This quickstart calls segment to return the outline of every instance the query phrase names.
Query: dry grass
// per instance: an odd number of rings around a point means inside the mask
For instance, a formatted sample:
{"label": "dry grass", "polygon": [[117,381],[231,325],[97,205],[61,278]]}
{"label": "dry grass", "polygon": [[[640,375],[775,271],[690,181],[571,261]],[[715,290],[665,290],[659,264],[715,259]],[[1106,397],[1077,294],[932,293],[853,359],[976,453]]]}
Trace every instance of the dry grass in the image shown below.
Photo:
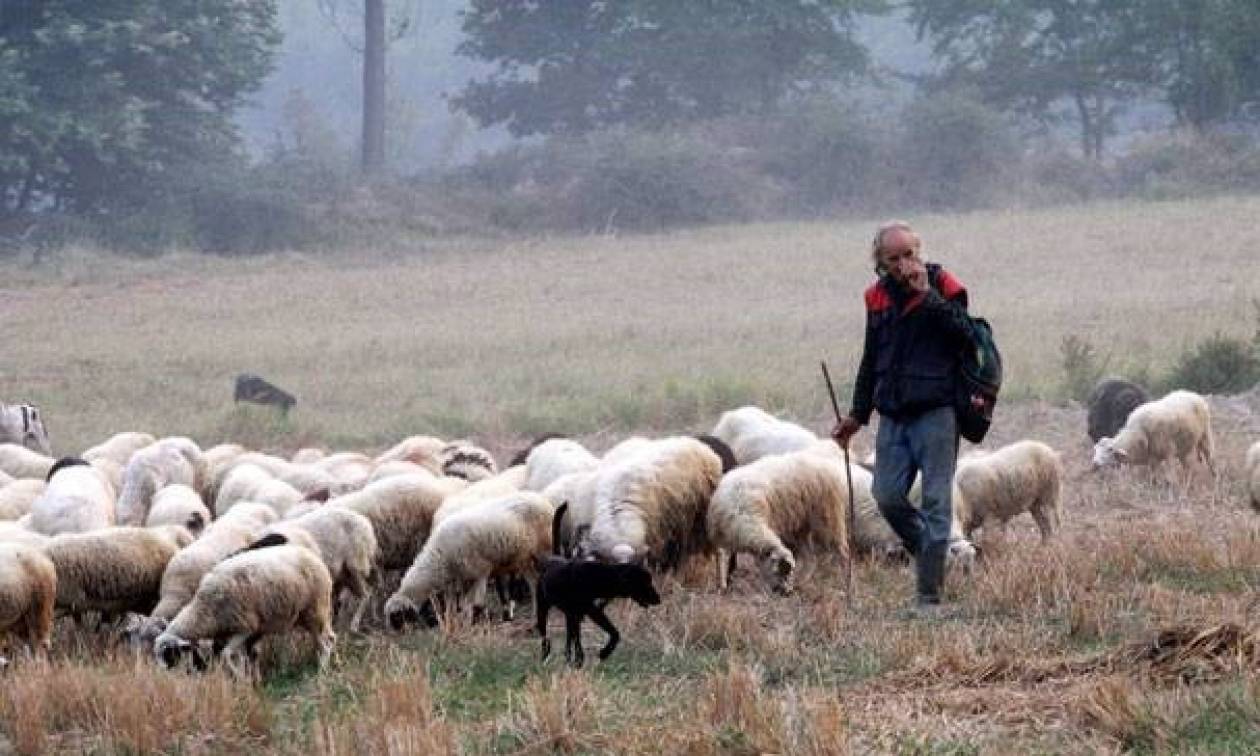
{"label": "dry grass", "polygon": [[[975,307],[994,321],[1010,365],[1013,392],[993,433],[993,445],[1034,436],[1061,450],[1067,463],[1066,528],[1044,546],[1027,517],[981,535],[986,563],[973,577],[950,576],[951,615],[933,622],[904,617],[912,583],[907,565],[858,561],[851,603],[834,560],[803,559],[796,596],[771,596],[746,561],[728,593],[716,593],[711,562],[661,581],[664,603],[650,612],[619,604],[610,609],[624,642],[610,661],[576,672],[540,662],[529,620],[395,637],[343,635],[334,669],[319,677],[304,641],[265,643],[262,682],[163,672],[67,625],[59,626],[49,666],[19,660],[0,685],[0,752],[363,753],[775,753],[1246,752],[1260,735],[1260,610],[1260,524],[1242,499],[1239,467],[1248,441],[1260,435],[1260,395],[1213,399],[1221,474],[1172,486],[1139,473],[1089,474],[1083,410],[1037,400],[1058,384],[1058,340],[1070,332],[1108,346],[1119,364],[1165,364],[1184,343],[1217,329],[1245,333],[1260,274],[1255,224],[1260,200],[1224,200],[918,219],[928,241],[972,286]],[[118,429],[190,432],[205,443],[231,438],[262,446],[378,447],[412,432],[469,433],[501,454],[540,429],[574,429],[596,449],[631,431],[697,430],[740,401],[757,401],[823,428],[827,406],[814,371],[821,354],[843,375],[856,354],[868,224],[720,228],[658,237],[488,243],[405,258],[388,254],[320,260],[289,256],[237,263],[193,258],[121,262],[88,256],[59,260],[56,270],[5,269],[0,307],[11,357],[0,370],[0,397],[42,402],[59,450],[77,450]],[[300,402],[289,423],[227,402],[233,373],[257,371],[296,391]],[[587,625],[588,651],[604,636]]]}

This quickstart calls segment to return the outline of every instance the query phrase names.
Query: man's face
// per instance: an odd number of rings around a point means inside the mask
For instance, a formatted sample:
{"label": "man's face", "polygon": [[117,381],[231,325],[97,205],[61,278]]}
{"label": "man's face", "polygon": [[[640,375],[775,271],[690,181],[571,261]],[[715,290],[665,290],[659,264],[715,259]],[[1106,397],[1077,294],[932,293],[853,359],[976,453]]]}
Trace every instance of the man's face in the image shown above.
{"label": "man's face", "polygon": [[900,229],[892,229],[884,235],[879,255],[880,261],[885,270],[899,283],[905,283],[909,275],[918,268],[918,251],[913,238],[906,232]]}

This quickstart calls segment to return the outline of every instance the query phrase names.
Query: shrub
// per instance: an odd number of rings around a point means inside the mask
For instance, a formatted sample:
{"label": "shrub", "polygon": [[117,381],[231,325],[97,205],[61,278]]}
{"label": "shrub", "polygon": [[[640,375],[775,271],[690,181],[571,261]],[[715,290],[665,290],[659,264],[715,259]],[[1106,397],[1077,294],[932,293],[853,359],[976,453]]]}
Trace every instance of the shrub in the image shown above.
{"label": "shrub", "polygon": [[1106,368],[1107,360],[1099,358],[1093,346],[1086,339],[1070,334],[1063,338],[1060,345],[1060,351],[1064,375],[1063,392],[1069,398],[1084,402],[1102,377]]}
{"label": "shrub", "polygon": [[1116,162],[1115,173],[1118,181],[1129,193],[1152,199],[1174,198],[1210,192],[1233,191],[1253,191],[1260,187],[1260,150],[1253,139],[1241,134],[1200,134],[1187,131],[1140,140]]}
{"label": "shrub", "polygon": [[1260,356],[1254,343],[1217,333],[1183,353],[1173,368],[1167,380],[1168,387],[1186,389],[1205,394],[1228,394],[1248,390],[1260,381]]}

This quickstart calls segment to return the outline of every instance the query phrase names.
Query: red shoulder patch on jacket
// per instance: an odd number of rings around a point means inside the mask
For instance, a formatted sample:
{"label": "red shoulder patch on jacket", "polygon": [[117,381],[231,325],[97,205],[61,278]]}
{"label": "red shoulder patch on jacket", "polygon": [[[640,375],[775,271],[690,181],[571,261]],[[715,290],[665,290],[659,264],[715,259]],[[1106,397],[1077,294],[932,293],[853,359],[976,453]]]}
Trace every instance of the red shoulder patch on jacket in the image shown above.
{"label": "red shoulder patch on jacket", "polygon": [[889,308],[893,306],[893,300],[883,286],[877,281],[865,290],[864,296],[866,308],[870,312],[878,312]]}
{"label": "red shoulder patch on jacket", "polygon": [[941,269],[939,274],[938,283],[942,296],[948,299],[952,299],[965,292],[965,287],[959,279],[947,270]]}

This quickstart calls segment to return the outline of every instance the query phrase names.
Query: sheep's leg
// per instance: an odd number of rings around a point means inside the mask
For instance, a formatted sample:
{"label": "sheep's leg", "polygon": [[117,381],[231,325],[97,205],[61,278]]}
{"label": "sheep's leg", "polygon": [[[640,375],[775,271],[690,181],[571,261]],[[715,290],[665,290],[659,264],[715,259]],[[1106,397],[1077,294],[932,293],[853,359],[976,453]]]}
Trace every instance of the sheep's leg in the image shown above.
{"label": "sheep's leg", "polygon": [[566,612],[566,660],[576,668],[581,668],[584,662],[584,653],[581,642],[581,624],[583,616],[581,612]]}
{"label": "sheep's leg", "polygon": [[467,595],[471,598],[472,608],[473,623],[476,624],[484,617],[486,600],[488,588],[488,578],[481,578],[476,580]]}
{"label": "sheep's leg", "polygon": [[243,633],[233,634],[226,644],[222,656],[231,673],[237,677],[241,677],[248,672],[248,663],[242,652],[250,635]]}
{"label": "sheep's leg", "polygon": [[608,658],[618,645],[620,638],[620,634],[602,609],[592,606],[587,613],[594,622],[598,626],[608,634],[609,638],[607,642],[600,650],[598,655],[601,661]]}
{"label": "sheep's leg", "polygon": [[[1054,527],[1051,521],[1051,517],[1047,507],[1043,506],[1032,508],[1031,513],[1039,530],[1043,542],[1048,541],[1052,536]],[[1005,532],[1005,521],[1002,528]]]}

